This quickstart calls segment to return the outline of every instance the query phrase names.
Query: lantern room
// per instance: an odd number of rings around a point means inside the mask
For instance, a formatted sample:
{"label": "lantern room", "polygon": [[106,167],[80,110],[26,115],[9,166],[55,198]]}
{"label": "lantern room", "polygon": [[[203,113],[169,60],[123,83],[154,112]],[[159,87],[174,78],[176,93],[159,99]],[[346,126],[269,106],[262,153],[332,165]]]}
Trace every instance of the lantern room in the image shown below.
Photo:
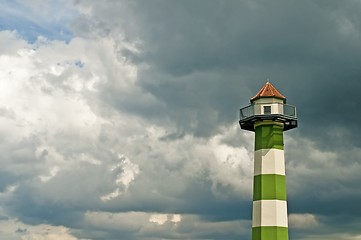
{"label": "lantern room", "polygon": [[240,109],[240,127],[245,130],[254,131],[254,123],[261,121],[274,121],[279,122],[284,124],[284,131],[297,127],[296,107],[291,105],[286,104],[286,98],[282,95],[268,82],[264,86],[254,97],[250,99],[251,104],[248,106]]}

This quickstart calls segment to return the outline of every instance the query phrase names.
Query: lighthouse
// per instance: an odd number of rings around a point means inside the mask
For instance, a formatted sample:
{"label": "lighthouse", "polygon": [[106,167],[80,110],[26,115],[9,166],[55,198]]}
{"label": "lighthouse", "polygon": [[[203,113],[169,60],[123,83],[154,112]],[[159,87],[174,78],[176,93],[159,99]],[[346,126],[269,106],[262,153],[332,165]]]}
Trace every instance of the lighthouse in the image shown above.
{"label": "lighthouse", "polygon": [[296,107],[286,104],[286,98],[280,94],[268,81],[254,97],[250,99],[250,105],[240,109],[240,120],[239,122],[241,129],[255,132],[254,165],[253,194],[252,236],[252,240],[288,240],[288,227],[285,168],[283,132],[297,127]]}

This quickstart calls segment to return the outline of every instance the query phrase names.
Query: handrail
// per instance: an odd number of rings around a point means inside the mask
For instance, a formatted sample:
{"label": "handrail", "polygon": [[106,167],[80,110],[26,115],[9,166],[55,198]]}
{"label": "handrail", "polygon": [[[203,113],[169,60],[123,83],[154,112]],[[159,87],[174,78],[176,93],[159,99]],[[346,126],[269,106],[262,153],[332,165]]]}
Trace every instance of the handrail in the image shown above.
{"label": "handrail", "polygon": [[[297,118],[296,111],[296,107],[291,105],[280,103],[255,103],[240,109],[240,120],[243,120],[254,116],[265,115],[271,115],[269,116],[276,115],[281,115],[290,117],[295,118]],[[256,106],[261,105],[269,105],[282,105],[282,112],[279,112],[275,114],[264,114],[258,113],[260,114],[255,114],[255,110]]]}

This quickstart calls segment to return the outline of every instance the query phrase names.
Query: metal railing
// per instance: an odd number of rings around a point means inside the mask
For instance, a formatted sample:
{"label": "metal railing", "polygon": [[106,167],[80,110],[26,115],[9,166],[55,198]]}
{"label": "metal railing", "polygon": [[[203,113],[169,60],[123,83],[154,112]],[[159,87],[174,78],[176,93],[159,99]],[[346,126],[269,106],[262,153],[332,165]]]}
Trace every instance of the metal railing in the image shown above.
{"label": "metal railing", "polygon": [[254,116],[254,105],[250,105],[241,109],[240,110],[240,120],[241,120]]}
{"label": "metal railing", "polygon": [[257,106],[262,105],[268,105],[268,103],[261,103],[263,104],[252,104],[248,106],[241,109],[240,110],[240,120],[246,119],[254,116],[263,115],[282,115],[294,118],[297,118],[296,111],[296,107],[291,105],[279,103],[269,103],[271,105],[278,105],[278,106],[282,105],[281,109],[283,109],[283,111],[281,112],[270,114],[265,114],[259,113],[255,114],[256,111],[255,110]]}
{"label": "metal railing", "polygon": [[284,104],[283,107],[283,109],[284,115],[292,117],[297,118],[296,111],[296,107],[291,105]]}

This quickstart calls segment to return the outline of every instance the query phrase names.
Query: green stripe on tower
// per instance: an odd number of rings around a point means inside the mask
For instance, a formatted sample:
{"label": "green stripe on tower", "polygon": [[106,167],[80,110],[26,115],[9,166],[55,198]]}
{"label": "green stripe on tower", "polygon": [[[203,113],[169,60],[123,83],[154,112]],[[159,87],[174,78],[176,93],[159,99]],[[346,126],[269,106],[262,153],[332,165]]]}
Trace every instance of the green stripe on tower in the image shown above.
{"label": "green stripe on tower", "polygon": [[254,190],[253,201],[262,200],[286,200],[286,191],[285,176],[281,175],[273,174],[264,174],[262,175],[254,176]]}
{"label": "green stripe on tower", "polygon": [[[254,189],[253,198],[254,204],[253,217],[252,240],[288,240],[287,214],[286,199],[286,187],[285,176],[274,168],[272,164],[267,164],[267,161],[275,162],[284,161],[283,152],[283,125],[279,123],[271,121],[267,122],[257,122],[255,125],[255,151],[265,149],[277,149],[282,150],[282,155],[269,155],[272,157],[264,158],[261,155],[261,160],[256,163],[260,166],[255,166],[255,169],[259,169],[258,174],[254,176]],[[262,172],[266,173],[268,174],[262,174]]]}
{"label": "green stripe on tower", "polygon": [[267,124],[260,125],[255,127],[255,150],[264,149],[269,149],[274,148],[283,150],[284,149],[283,144],[283,126],[277,125],[279,124],[273,124],[271,123],[266,125]]}
{"label": "green stripe on tower", "polygon": [[252,240],[257,240],[261,239],[268,240],[288,240],[288,228],[286,227],[278,227],[274,226],[270,227],[266,227],[262,226],[264,227],[256,227],[252,228]]}

